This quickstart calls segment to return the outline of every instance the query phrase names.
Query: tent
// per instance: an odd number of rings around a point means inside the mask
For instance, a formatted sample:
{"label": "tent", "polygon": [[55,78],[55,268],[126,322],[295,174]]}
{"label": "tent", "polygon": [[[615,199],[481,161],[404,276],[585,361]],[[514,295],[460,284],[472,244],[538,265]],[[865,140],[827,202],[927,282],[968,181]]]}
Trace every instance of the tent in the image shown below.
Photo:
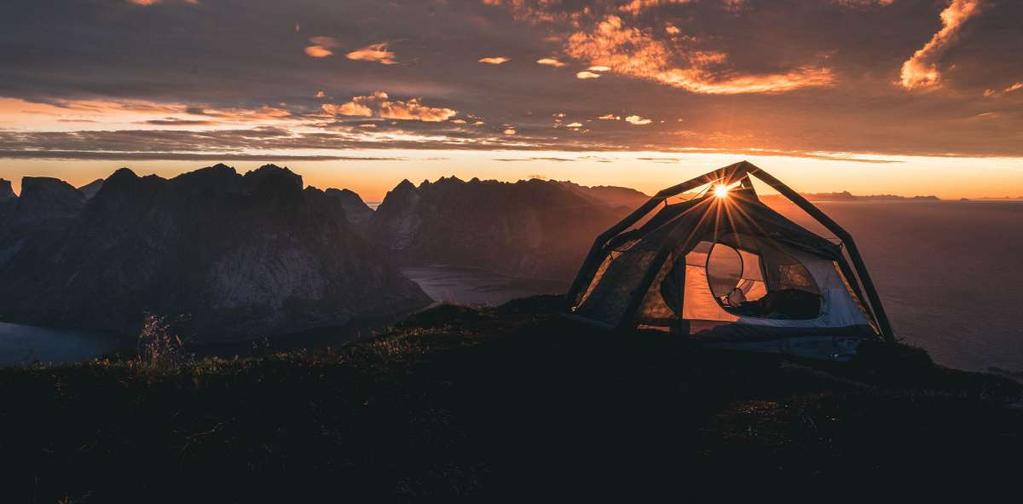
{"label": "tent", "polygon": [[[852,356],[861,341],[868,339],[894,340],[894,335],[875,288],[851,235],[799,194],[753,164],[744,161],[714,171],[662,191],[596,239],[569,292],[572,318],[609,329],[647,329],[691,337],[720,347],[786,353],[843,360]],[[802,209],[836,237],[834,242],[810,231],[772,210],[760,200],[750,177],[758,178]],[[706,188],[685,200],[684,194]]]}

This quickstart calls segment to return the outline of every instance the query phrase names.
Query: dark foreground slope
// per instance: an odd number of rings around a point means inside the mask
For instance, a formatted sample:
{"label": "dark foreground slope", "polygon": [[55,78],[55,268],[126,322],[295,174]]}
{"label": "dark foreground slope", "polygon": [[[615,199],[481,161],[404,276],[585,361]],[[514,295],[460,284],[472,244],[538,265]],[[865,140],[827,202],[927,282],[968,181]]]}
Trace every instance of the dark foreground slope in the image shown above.
{"label": "dark foreground slope", "polygon": [[1023,441],[1019,386],[999,378],[935,368],[923,353],[902,347],[865,349],[862,359],[845,366],[800,362],[770,356],[705,351],[662,337],[613,337],[572,326],[553,316],[554,298],[535,298],[481,311],[444,306],[419,315],[381,337],[330,352],[281,354],[243,360],[207,360],[164,371],[147,370],[126,362],[0,371],[0,451],[3,455],[4,501],[73,502],[146,501],[301,502],[316,494],[335,501],[414,497],[607,496],[617,490],[635,498],[655,492],[689,497],[697,487],[763,492],[767,486],[784,486],[787,495],[821,485],[834,492],[890,484],[957,484],[1014,475]]}

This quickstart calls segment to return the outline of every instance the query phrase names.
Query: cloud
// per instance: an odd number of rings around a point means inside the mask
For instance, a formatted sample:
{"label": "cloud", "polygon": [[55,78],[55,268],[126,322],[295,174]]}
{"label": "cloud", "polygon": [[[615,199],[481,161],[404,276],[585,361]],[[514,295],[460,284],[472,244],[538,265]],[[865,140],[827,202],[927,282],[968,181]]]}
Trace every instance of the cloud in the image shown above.
{"label": "cloud", "polygon": [[942,28],[920,49],[904,62],[901,68],[900,82],[903,87],[910,90],[937,86],[941,78],[941,74],[938,68],[938,62],[949,46],[956,41],[964,23],[979,12],[981,5],[981,0],[953,0],[940,14]]}
{"label": "cloud", "polygon": [[633,125],[641,126],[651,124],[653,120],[636,115],[630,115],[625,118],[625,121]]}
{"label": "cloud", "polygon": [[333,51],[331,50],[340,46],[340,42],[331,37],[323,36],[317,36],[309,39],[310,45],[304,48],[304,51],[307,56],[314,58],[324,58],[334,55]]}
{"label": "cloud", "polygon": [[165,119],[158,119],[143,121],[146,124],[161,126],[193,126],[214,124],[212,121],[202,120],[192,120],[172,118],[167,118]]}
{"label": "cloud", "polygon": [[566,125],[565,126],[565,127],[570,128],[579,128],[583,127],[583,124],[578,122],[573,122]]}
{"label": "cloud", "polygon": [[517,133],[516,129],[512,128],[507,128],[503,130],[503,133],[506,135],[516,135]]}
{"label": "cloud", "polygon": [[312,45],[314,46],[307,46],[304,50],[305,54],[310,57],[315,58],[325,58],[333,55],[332,51],[322,46]]}
{"label": "cloud", "polygon": [[600,74],[589,71],[581,71],[576,74],[577,79],[596,79],[602,76]]}
{"label": "cloud", "polygon": [[989,98],[1003,96],[1001,95],[1012,93],[1023,89],[1023,82],[1016,82],[999,91],[994,89],[987,89],[983,92],[983,96]]}
{"label": "cloud", "polygon": [[351,101],[341,104],[323,104],[321,107],[324,112],[331,115],[370,117],[408,121],[439,122],[445,121],[456,115],[457,111],[449,108],[431,107],[423,105],[418,98],[412,98],[406,101],[398,100],[392,100],[384,91],[377,91],[370,95],[353,97]]}
{"label": "cloud", "polygon": [[833,0],[833,3],[841,6],[857,8],[862,8],[884,6],[891,6],[896,0]]}
{"label": "cloud", "polygon": [[678,50],[638,28],[627,26],[621,17],[611,14],[601,21],[590,31],[577,31],[569,37],[566,52],[574,58],[587,61],[592,65],[607,67],[616,73],[653,81],[695,93],[715,94],[778,93],[810,87],[826,87],[834,84],[834,76],[830,69],[811,66],[801,66],[787,72],[768,74],[742,74],[727,68],[728,54],[716,51]]}
{"label": "cloud", "polygon": [[6,150],[0,149],[0,159],[52,159],[75,160],[124,161],[256,161],[264,162],[285,161],[403,161],[408,158],[396,157],[369,157],[334,155],[311,155],[265,154],[230,152],[207,153],[157,152],[107,152],[99,151],[27,150]]}
{"label": "cloud", "polygon": [[621,120],[621,117],[613,114],[606,114],[598,117],[599,120]]}
{"label": "cloud", "polygon": [[594,72],[599,72],[597,73],[610,71],[611,69],[610,67],[598,65],[594,65],[589,67],[588,70]]}
{"label": "cloud", "polygon": [[496,57],[487,57],[481,58],[477,61],[480,63],[494,65],[500,65],[509,61],[510,61],[510,58],[502,56],[498,56]]}
{"label": "cloud", "polygon": [[[127,0],[127,2],[134,5],[143,6],[151,6],[163,3],[163,0]],[[178,0],[179,3],[183,3],[191,5],[198,5],[200,0]]]}
{"label": "cloud", "polygon": [[683,4],[690,3],[691,0],[632,0],[632,1],[619,7],[619,11],[633,15],[637,15],[646,10],[664,5],[677,4]]}
{"label": "cloud", "polygon": [[346,56],[349,60],[375,62],[386,65],[396,64],[395,53],[388,50],[388,43],[384,42],[370,45],[360,49],[347,53]]}
{"label": "cloud", "polygon": [[566,64],[554,58],[546,57],[548,58],[542,58],[537,60],[536,63],[542,65],[555,67],[556,68],[560,68],[566,66]]}

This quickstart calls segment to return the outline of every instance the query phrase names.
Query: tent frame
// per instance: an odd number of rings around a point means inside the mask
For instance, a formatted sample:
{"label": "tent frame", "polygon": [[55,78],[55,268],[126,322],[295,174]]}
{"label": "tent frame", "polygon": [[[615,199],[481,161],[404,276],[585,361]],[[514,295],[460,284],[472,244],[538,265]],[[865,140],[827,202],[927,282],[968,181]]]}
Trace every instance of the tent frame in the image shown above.
{"label": "tent frame", "polygon": [[[596,238],[569,291],[568,297],[574,304],[593,279],[599,267],[609,252],[606,248],[610,240],[646,216],[667,199],[708,184],[722,184],[729,186],[737,182],[746,189],[753,191],[751,177],[758,179],[788,199],[832,233],[841,241],[854,269],[850,268],[846,261],[838,261],[843,274],[852,285],[855,293],[864,301],[860,287],[866,295],[866,303],[877,324],[882,338],[889,343],[897,340],[875,286],[852,236],[848,232],[816,206],[793,189],[760,168],[747,161],[742,161],[705,174],[660,191],[644,204]],[[622,321],[620,329],[626,329],[636,325],[633,317],[658,273],[657,268],[651,268],[645,275],[631,299]],[[665,245],[654,258],[654,265],[663,263],[672,250]]]}

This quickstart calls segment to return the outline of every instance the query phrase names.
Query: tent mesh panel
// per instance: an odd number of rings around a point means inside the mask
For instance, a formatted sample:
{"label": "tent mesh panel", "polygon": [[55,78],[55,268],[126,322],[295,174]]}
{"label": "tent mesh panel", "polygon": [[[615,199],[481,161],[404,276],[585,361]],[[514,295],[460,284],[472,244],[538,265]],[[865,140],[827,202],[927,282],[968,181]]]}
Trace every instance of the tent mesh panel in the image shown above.
{"label": "tent mesh panel", "polygon": [[638,287],[658,252],[635,247],[611,260],[600,278],[594,281],[589,294],[576,310],[578,315],[615,326],[622,320],[633,294]]}

